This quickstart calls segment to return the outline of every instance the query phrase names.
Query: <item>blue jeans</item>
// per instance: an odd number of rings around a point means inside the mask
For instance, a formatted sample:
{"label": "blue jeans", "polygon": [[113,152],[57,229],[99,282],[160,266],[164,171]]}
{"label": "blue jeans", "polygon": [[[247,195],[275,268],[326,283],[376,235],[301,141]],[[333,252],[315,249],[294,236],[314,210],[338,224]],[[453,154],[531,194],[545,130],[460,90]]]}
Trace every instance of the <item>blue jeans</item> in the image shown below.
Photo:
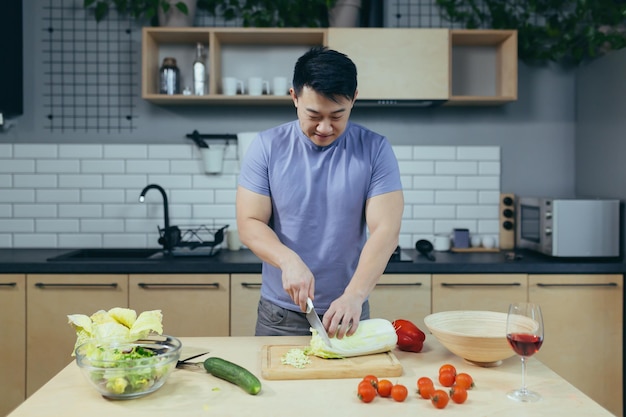
{"label": "blue jeans", "polygon": [[[257,336],[311,336],[310,325],[306,318],[305,313],[298,311],[294,311],[282,308],[274,304],[263,298],[259,300],[257,319],[255,334]],[[369,302],[366,300],[363,305],[360,320],[369,319],[370,313]]]}

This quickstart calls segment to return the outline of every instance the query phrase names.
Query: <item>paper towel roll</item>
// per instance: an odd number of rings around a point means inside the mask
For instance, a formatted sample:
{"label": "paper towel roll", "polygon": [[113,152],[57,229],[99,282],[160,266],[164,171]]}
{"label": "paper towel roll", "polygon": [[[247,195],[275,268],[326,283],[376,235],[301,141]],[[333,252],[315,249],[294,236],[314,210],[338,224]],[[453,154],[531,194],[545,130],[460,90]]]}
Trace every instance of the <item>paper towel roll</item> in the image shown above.
{"label": "paper towel roll", "polygon": [[257,136],[258,132],[243,132],[237,134],[238,159],[240,166],[247,151],[251,143]]}

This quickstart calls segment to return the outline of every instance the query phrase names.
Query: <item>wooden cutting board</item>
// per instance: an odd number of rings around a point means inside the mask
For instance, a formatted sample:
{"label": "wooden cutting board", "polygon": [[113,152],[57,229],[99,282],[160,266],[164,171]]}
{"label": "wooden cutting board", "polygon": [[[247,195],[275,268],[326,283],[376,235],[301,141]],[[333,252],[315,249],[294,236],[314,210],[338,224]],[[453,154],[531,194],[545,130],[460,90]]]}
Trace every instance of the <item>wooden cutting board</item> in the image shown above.
{"label": "wooden cutting board", "polygon": [[359,378],[372,373],[378,377],[386,377],[401,376],[404,370],[397,358],[392,352],[338,359],[325,359],[314,356],[309,356],[311,363],[302,368],[297,368],[291,365],[285,365],[281,363],[281,359],[289,350],[294,348],[303,349],[308,346],[286,345],[265,345],[262,349],[262,377],[269,380],[327,379],[342,378]]}

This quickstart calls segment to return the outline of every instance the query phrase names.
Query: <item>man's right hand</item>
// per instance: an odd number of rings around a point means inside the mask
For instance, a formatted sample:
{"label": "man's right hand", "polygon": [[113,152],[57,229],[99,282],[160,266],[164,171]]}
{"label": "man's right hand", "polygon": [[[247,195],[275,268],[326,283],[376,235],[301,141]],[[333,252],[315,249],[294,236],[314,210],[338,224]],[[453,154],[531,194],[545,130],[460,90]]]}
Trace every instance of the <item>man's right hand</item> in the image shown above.
{"label": "man's right hand", "polygon": [[313,274],[300,257],[294,254],[294,257],[281,265],[283,288],[289,295],[295,304],[299,305],[302,311],[305,312],[307,307],[306,304],[308,298],[314,299],[315,282]]}

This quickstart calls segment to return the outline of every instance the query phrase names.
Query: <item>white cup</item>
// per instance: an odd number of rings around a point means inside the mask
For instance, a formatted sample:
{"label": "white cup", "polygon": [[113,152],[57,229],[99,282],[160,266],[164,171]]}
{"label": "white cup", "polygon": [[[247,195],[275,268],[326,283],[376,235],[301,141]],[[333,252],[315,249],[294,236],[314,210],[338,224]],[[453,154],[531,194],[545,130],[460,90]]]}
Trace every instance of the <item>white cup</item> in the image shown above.
{"label": "white cup", "polygon": [[225,150],[225,145],[210,145],[210,147],[201,149],[204,166],[204,169],[207,174],[217,174],[222,172],[224,152]]}
{"label": "white cup", "polygon": [[282,96],[287,94],[288,90],[288,82],[286,77],[275,77],[273,78],[272,89],[272,94],[276,96]]}
{"label": "white cup", "polygon": [[224,95],[232,96],[236,95],[239,91],[242,95],[244,92],[244,85],[243,81],[239,80],[234,77],[224,77],[222,81],[222,90]]}
{"label": "white cup", "polygon": [[496,245],[496,241],[495,237],[491,236],[486,236],[482,238],[482,243],[485,248],[490,249],[494,248]]}
{"label": "white cup", "polygon": [[481,236],[477,235],[473,235],[472,237],[471,235],[471,246],[476,248],[481,246],[482,244],[482,240]]}
{"label": "white cup", "polygon": [[227,245],[229,250],[232,251],[237,251],[241,249],[242,245],[242,243],[239,237],[238,231],[236,229],[232,229],[227,231]]}
{"label": "white cup", "polygon": [[269,92],[269,81],[264,80],[260,77],[250,77],[248,80],[248,94],[254,96],[258,96],[263,95],[264,92]]}

